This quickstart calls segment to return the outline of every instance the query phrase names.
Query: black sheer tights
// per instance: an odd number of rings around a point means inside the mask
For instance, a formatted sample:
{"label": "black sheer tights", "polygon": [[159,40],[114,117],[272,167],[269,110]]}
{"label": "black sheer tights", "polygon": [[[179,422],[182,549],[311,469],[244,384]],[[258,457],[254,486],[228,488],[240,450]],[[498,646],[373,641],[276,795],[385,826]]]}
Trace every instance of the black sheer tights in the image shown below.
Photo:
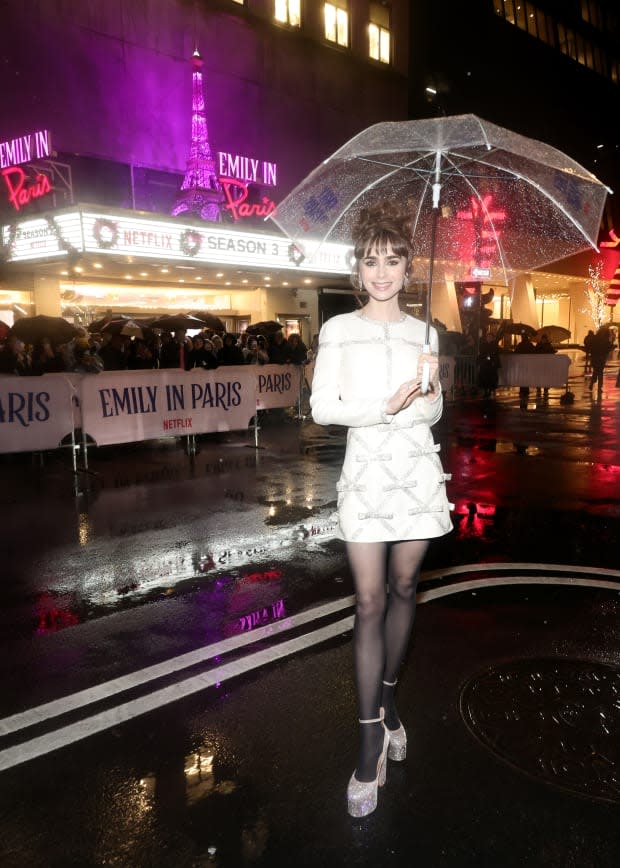
{"label": "black sheer tights", "polygon": [[[388,729],[397,729],[400,723],[394,702],[394,688],[383,685],[382,681],[395,682],[406,650],[414,618],[417,581],[421,564],[428,546],[428,540],[411,540],[395,543],[347,543],[347,552],[354,579],[356,598],[356,609],[354,633],[354,662],[358,699],[359,719],[366,720],[378,718],[381,705],[385,711],[385,719]],[[361,781],[371,781],[376,775],[376,766],[383,742],[383,731],[380,724],[367,724],[359,726],[360,740],[356,777]]]}

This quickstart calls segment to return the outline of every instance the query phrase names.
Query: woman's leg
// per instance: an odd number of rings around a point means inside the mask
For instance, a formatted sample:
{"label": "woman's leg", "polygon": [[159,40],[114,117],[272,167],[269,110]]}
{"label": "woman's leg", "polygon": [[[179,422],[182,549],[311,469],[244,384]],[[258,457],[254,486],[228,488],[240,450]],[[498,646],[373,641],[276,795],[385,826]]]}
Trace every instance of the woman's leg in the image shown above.
{"label": "woman's leg", "polygon": [[[386,596],[386,543],[353,543],[347,544],[347,552],[353,576],[356,596],[356,608],[353,643],[354,647],[354,660],[359,716],[361,720],[371,720],[379,717],[381,686],[385,664],[385,646],[384,631]],[[367,724],[359,726],[360,744],[355,776],[360,781],[371,781],[376,777],[377,763],[383,744],[383,727],[379,724]]]}
{"label": "woman's leg", "polygon": [[[417,583],[421,565],[429,545],[429,540],[411,540],[393,544],[390,551],[388,570],[389,594],[385,624],[385,668],[381,679],[388,682],[395,682],[408,645],[415,613]],[[385,719],[388,729],[395,730],[399,728],[400,722],[394,702],[394,688],[383,684],[381,703],[385,711]]]}

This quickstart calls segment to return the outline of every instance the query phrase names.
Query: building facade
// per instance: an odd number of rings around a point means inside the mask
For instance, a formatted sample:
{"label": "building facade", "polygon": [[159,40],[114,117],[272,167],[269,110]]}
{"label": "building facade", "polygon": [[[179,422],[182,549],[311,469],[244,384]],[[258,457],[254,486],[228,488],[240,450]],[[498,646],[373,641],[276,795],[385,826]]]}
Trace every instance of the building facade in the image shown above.
{"label": "building facade", "polygon": [[[439,4],[424,0],[411,3],[410,116],[452,115],[470,112],[487,120],[549,144],[569,154],[617,193],[608,197],[599,242],[610,243],[610,233],[620,234],[620,144],[617,119],[620,93],[620,10],[615,0],[477,0],[467,3],[449,0]],[[574,342],[581,342],[588,329],[593,327],[588,295],[590,266],[600,264],[604,285],[608,288],[618,264],[618,245],[601,248],[601,256],[588,253],[543,274],[534,273],[522,283],[518,311],[529,310],[538,327],[555,323],[570,328]],[[500,306],[508,301],[506,288],[496,287],[494,317],[500,316]],[[605,319],[620,320],[617,308],[608,304]],[[607,301],[616,300],[610,292]]]}
{"label": "building facade", "polygon": [[[109,308],[138,315],[172,310],[207,309],[219,312],[233,329],[264,318],[301,318],[307,336],[318,328],[318,291],[332,283],[345,287],[345,269],[307,272],[302,268],[280,267],[282,255],[258,261],[245,253],[270,233],[263,218],[316,164],[363,128],[377,121],[405,119],[408,110],[409,2],[355,0],[201,0],[127,0],[113,5],[86,0],[8,0],[3,6],[0,42],[4,79],[0,129],[0,222],[5,226],[0,291],[0,318],[10,320],[13,310],[92,318]],[[235,239],[228,257],[210,256],[207,243],[198,256],[191,231],[204,225],[200,215],[186,211],[171,218],[195,152],[195,58],[199,57],[208,141],[221,197],[220,222],[210,227]],[[84,214],[93,215],[86,238]],[[80,224],[78,237],[65,227]],[[184,228],[169,234],[177,220]]]}

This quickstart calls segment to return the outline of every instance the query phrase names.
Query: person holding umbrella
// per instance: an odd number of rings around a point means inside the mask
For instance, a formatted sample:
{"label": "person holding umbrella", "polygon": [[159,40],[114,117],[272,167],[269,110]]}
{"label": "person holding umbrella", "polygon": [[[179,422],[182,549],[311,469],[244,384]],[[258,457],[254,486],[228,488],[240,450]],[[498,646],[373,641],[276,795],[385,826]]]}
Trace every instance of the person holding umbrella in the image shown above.
{"label": "person holding umbrella", "polygon": [[[430,329],[430,352],[424,353],[425,324],[400,311],[399,294],[406,286],[413,257],[410,220],[388,202],[363,210],[353,228],[354,256],[352,284],[368,296],[363,310],[332,317],[321,329],[310,403],[315,422],[322,425],[339,424],[349,428],[345,458],[338,486],[338,536],[345,541],[355,586],[356,608],[354,635],[354,658],[359,717],[359,749],[356,768],[347,789],[348,811],[354,817],[366,816],[376,808],[378,787],[385,783],[387,757],[397,761],[406,758],[406,733],[395,706],[394,690],[413,624],[418,576],[430,539],[446,534],[452,529],[445,486],[446,480],[430,430],[443,413],[438,371],[438,338],[435,329]],[[422,373],[425,362],[429,370],[429,387],[423,394]]]}

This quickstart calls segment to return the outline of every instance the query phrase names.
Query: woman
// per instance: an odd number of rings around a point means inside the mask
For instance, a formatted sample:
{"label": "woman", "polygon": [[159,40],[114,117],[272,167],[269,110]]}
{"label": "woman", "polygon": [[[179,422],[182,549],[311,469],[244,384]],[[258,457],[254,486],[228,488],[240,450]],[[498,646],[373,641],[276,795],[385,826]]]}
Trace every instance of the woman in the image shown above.
{"label": "woman", "polygon": [[[407,738],[394,702],[394,689],[413,623],[417,577],[430,539],[446,534],[451,528],[444,475],[430,428],[442,415],[442,399],[438,376],[437,333],[431,329],[431,354],[423,354],[425,324],[400,311],[399,294],[406,285],[413,253],[408,220],[386,203],[362,213],[354,230],[353,286],[368,293],[363,310],[333,317],[322,326],[312,388],[311,404],[314,421],[323,425],[336,424],[349,426],[346,454],[338,488],[339,537],[345,540],[356,591],[354,658],[359,714],[359,748],[357,765],[347,790],[349,814],[360,818],[376,809],[377,787],[385,783],[386,759],[405,760]],[[426,394],[421,393],[421,372],[424,361],[430,364],[430,386]]]}

